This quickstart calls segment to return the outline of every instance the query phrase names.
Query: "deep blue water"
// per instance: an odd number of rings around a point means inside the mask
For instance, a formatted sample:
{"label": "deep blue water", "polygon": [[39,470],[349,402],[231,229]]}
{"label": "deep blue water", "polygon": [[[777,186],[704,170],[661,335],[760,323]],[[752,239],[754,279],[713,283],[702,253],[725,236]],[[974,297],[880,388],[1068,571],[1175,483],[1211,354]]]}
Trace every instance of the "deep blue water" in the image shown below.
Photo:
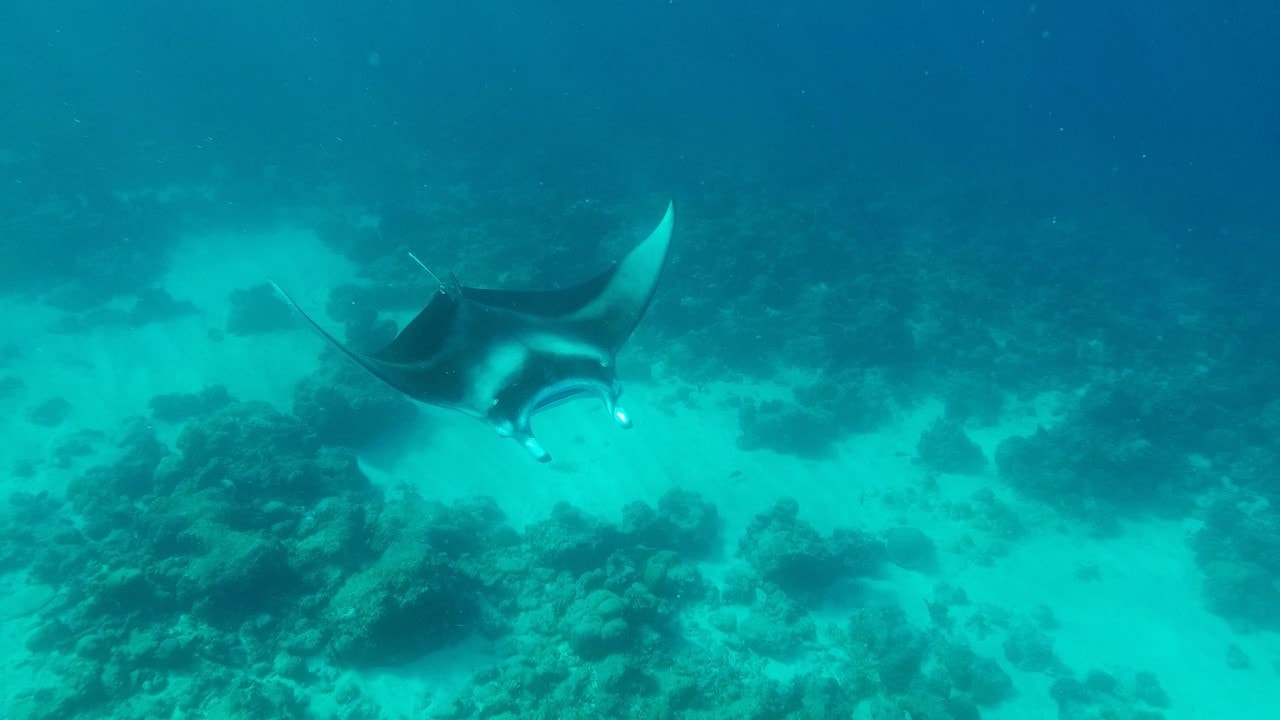
{"label": "deep blue water", "polygon": [[3,32],[4,135],[16,144],[79,159],[85,182],[154,171],[157,161],[194,173],[221,164],[239,168],[306,157],[318,148],[335,154],[330,162],[373,163],[400,143],[476,161],[501,157],[554,174],[569,166],[585,187],[637,170],[684,180],[723,166],[762,164],[782,180],[869,155],[888,165],[917,160],[1013,177],[1049,192],[1073,189],[1122,194],[1171,228],[1189,224],[1209,238],[1219,229],[1273,216],[1279,114],[1272,91],[1280,77],[1274,45],[1279,10],[1254,3],[1172,3],[1154,10],[1141,3],[916,3],[879,7],[833,3],[487,3],[479,7],[431,3],[273,3],[266,7],[195,2],[179,8],[157,3],[17,3],[7,8]]}

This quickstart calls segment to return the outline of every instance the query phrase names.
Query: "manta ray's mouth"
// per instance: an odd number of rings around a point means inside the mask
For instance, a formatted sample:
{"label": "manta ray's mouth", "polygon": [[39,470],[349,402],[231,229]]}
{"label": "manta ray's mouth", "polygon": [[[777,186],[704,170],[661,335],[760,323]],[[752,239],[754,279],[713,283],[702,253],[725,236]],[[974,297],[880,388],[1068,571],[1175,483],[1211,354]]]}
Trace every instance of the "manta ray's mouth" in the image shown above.
{"label": "manta ray's mouth", "polygon": [[612,412],[616,398],[620,392],[617,387],[598,380],[585,378],[573,378],[553,384],[542,389],[529,400],[522,413],[526,421],[532,415],[582,397],[595,396],[600,398]]}
{"label": "manta ray's mouth", "polygon": [[620,427],[626,429],[633,426],[627,412],[616,403],[622,389],[616,379],[609,382],[593,378],[575,377],[545,386],[531,397],[520,409],[517,416],[517,424],[503,423],[494,426],[500,435],[515,437],[532,457],[540,462],[547,463],[552,459],[533,434],[530,425],[530,418],[538,412],[575,399],[591,396],[598,397]]}

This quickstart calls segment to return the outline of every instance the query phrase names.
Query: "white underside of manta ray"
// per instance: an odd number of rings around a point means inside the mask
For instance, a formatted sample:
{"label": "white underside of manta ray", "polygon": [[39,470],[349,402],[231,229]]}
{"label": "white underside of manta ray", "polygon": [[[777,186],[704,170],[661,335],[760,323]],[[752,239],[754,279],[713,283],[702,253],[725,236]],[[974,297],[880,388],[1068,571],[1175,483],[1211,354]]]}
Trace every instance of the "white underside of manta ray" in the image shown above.
{"label": "white underside of manta ray", "polygon": [[615,355],[633,332],[650,303],[670,252],[675,210],[670,204],[658,226],[620,261],[588,281],[562,290],[520,291],[441,286],[425,307],[385,348],[368,354],[351,349],[323,328],[277,286],[283,296],[325,339],[383,382],[411,398],[427,404],[458,410],[489,424],[500,436],[513,438],[541,463],[552,459],[533,434],[529,421],[537,412],[579,397],[599,397],[620,427],[631,428],[631,419],[617,402],[622,390],[615,368]]}

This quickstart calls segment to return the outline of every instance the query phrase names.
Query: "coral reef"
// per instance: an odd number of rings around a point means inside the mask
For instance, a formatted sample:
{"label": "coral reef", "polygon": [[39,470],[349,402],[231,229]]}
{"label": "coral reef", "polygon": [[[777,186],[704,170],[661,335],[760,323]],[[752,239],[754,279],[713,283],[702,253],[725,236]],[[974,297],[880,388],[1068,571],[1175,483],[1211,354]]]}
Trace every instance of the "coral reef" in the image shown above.
{"label": "coral reef", "polygon": [[1140,376],[1104,379],[1089,388],[1061,422],[1049,429],[1041,428],[1032,436],[1008,438],[997,447],[996,460],[1002,478],[1022,492],[1073,513],[1105,520],[1109,514],[1139,510],[1169,513],[1188,509],[1191,495],[1210,481],[1189,466],[1187,454],[1213,440],[1216,421],[1231,424],[1223,415],[1218,389],[1189,374],[1177,373],[1170,377]]}
{"label": "coral reef", "polygon": [[1011,677],[994,659],[979,656],[966,645],[956,643],[944,649],[942,659],[954,688],[968,695],[977,706],[995,706],[1013,693],[1013,683]]}
{"label": "coral reef", "polygon": [[1196,552],[1196,560],[1205,576],[1204,595],[1208,608],[1242,629],[1280,629],[1280,585],[1275,581],[1280,575],[1280,512],[1268,505],[1246,504],[1235,498],[1220,498],[1207,509],[1204,526],[1195,534],[1192,544]]}
{"label": "coral reef", "polygon": [[133,306],[127,310],[110,307],[91,307],[83,312],[64,315],[49,328],[50,332],[64,334],[82,333],[102,326],[119,325],[136,328],[153,323],[162,322],[199,312],[192,303],[175,299],[164,288],[152,287],[136,291]]}
{"label": "coral reef", "polygon": [[597,589],[570,605],[563,623],[565,635],[574,651],[583,659],[597,659],[626,649],[631,629],[626,617],[628,609],[620,596],[606,589]]}
{"label": "coral reef", "polygon": [[10,495],[0,511],[0,574],[29,566],[34,577],[53,579],[60,575],[62,564],[85,540],[61,501],[55,499],[46,492],[36,494],[17,492]]}
{"label": "coral reef", "polygon": [[296,320],[291,309],[277,294],[274,288],[267,282],[244,289],[236,289],[230,295],[231,310],[226,323],[226,331],[231,334],[243,336],[289,329],[295,326]]}
{"label": "coral reef", "polygon": [[0,401],[6,400],[19,394],[26,385],[21,379],[13,376],[4,376],[0,378]]}
{"label": "coral reef", "polygon": [[999,419],[1004,408],[1005,390],[988,374],[974,372],[960,373],[948,378],[942,396],[944,403],[944,419],[959,426],[969,422],[985,427],[995,424]]}
{"label": "coral reef", "polygon": [[233,399],[224,385],[213,385],[203,389],[197,393],[173,393],[154,396],[148,403],[152,416],[163,422],[174,423],[209,414],[232,403]]}
{"label": "coral reef", "polygon": [[[673,488],[653,506],[631,502],[617,524],[562,503],[546,518],[517,533],[490,499],[473,499],[445,505],[402,488],[386,498],[365,479],[346,452],[322,447],[301,422],[260,404],[232,402],[188,421],[174,448],[165,447],[142,420],[130,424],[112,444],[113,463],[92,468],[68,490],[69,505],[47,496],[14,495],[7,512],[25,534],[0,536],[0,567],[26,567],[35,579],[61,587],[27,644],[62,680],[17,698],[22,713],[34,718],[94,716],[107,708],[126,716],[227,714],[298,718],[313,712],[304,685],[342,697],[347,717],[377,718],[380,712],[356,687],[339,680],[344,670],[400,665],[473,636],[492,640],[497,656],[451,699],[433,704],[434,717],[462,718],[536,715],[548,707],[583,708],[584,716],[629,716],[639,713],[704,718],[730,714],[782,719],[849,715],[865,701],[874,716],[977,717],[977,707],[998,704],[1009,692],[1008,676],[995,661],[976,654],[943,611],[932,629],[914,628],[896,606],[858,608],[844,630],[821,628],[808,607],[835,578],[871,575],[887,559],[884,543],[860,532],[842,529],[825,538],[799,519],[795,501],[784,500],[756,519],[738,543],[744,561],[719,590],[702,576],[696,560],[719,558],[721,526],[716,509],[695,493]],[[783,680],[770,677],[769,662],[799,662],[805,669]],[[963,591],[939,593],[939,603],[964,608]]]}
{"label": "coral reef", "polygon": [[413,659],[428,651],[453,644],[472,633],[479,611],[473,588],[475,582],[451,563],[446,555],[430,546],[426,539],[406,533],[386,548],[377,560],[347,577],[325,608],[322,624],[330,633],[333,651],[341,660],[362,665],[397,665]]}
{"label": "coral reef", "polygon": [[884,538],[887,558],[892,563],[906,569],[917,570],[930,570],[936,565],[936,548],[932,540],[922,531],[917,528],[901,526],[897,526],[886,530]]}
{"label": "coral reef", "polygon": [[756,516],[739,543],[739,553],[761,579],[806,603],[817,602],[830,584],[842,576],[873,574],[886,556],[884,544],[855,531],[842,530],[825,539],[811,525],[798,519],[799,505],[790,498],[779,501],[770,512]]}
{"label": "coral reef", "polygon": [[632,503],[623,508],[622,532],[635,542],[648,547],[673,550],[686,557],[699,559],[708,557],[720,550],[720,538],[721,522],[715,507],[695,492],[674,488],[664,493],[659,499],[656,510],[644,503]]}
{"label": "coral reef", "polygon": [[30,423],[49,428],[60,426],[71,415],[73,407],[67,399],[62,397],[53,397],[29,408],[26,413],[26,418]]}
{"label": "coral reef", "polygon": [[784,661],[792,659],[804,648],[805,644],[817,640],[816,624],[801,605],[779,590],[763,591],[750,608],[745,617],[736,623],[736,639],[749,651],[757,655]]}
{"label": "coral reef", "polygon": [[770,400],[759,402],[749,399],[739,399],[739,446],[746,450],[766,449],[802,457],[820,457],[826,454],[833,443],[851,433],[869,431],[886,418],[891,406],[891,400],[883,378],[875,373],[850,374],[842,373],[827,376],[823,381],[793,389],[794,401]]}
{"label": "coral reef", "polygon": [[1099,670],[1093,670],[1086,675],[1084,681],[1069,677],[1057,679],[1052,685],[1051,694],[1059,709],[1059,717],[1065,720],[1161,720],[1164,716],[1161,711],[1168,707],[1168,698],[1158,681],[1150,672],[1135,672],[1132,682],[1127,686],[1112,674]]}
{"label": "coral reef", "polygon": [[1054,653],[1052,639],[1039,628],[1028,621],[1016,625],[1012,628],[1002,646],[1007,660],[1017,669],[1027,672],[1049,672],[1058,668],[1060,664]]}
{"label": "coral reef", "polygon": [[986,466],[986,460],[981,450],[964,432],[963,428],[957,423],[942,417],[921,434],[916,450],[916,455],[920,463],[927,469],[939,472],[962,474],[980,474]]}
{"label": "coral reef", "polygon": [[322,444],[359,448],[408,425],[417,415],[417,407],[400,393],[391,389],[343,357],[329,354],[316,372],[299,381],[294,392],[293,413]]}
{"label": "coral reef", "polygon": [[910,625],[900,607],[894,605],[871,607],[860,610],[849,620],[848,637],[856,662],[872,667],[880,684],[890,693],[906,691],[917,677],[930,650],[928,637]]}

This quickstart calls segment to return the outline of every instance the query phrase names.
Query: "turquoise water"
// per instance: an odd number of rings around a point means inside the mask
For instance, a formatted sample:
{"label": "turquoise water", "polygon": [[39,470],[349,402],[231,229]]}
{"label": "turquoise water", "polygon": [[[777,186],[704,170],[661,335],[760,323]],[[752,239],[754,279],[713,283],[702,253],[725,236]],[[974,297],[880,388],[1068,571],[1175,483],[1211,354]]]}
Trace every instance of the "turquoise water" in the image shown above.
{"label": "turquoise water", "polygon": [[[13,2],[0,11],[0,615],[0,718],[1082,718],[1270,718],[1280,701],[1280,404],[1277,381],[1279,107],[1278,10],[1257,7],[1088,3],[874,5],[675,2],[71,4]],[[595,400],[562,404],[533,420],[550,465],[465,415],[407,401],[325,347],[266,284],[273,279],[336,335],[365,351],[387,343],[438,289],[409,255],[471,287],[555,289],[592,277],[645,237],[671,199],[678,208],[672,256],[647,315],[617,358],[632,430],[621,430]]]}

